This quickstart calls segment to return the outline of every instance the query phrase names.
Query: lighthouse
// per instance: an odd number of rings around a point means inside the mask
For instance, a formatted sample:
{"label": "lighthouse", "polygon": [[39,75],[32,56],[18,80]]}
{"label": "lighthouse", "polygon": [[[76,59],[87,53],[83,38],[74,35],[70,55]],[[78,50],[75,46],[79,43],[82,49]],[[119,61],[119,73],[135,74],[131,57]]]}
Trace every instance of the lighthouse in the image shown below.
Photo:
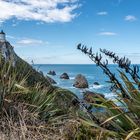
{"label": "lighthouse", "polygon": [[3,30],[1,30],[0,35],[0,42],[5,42],[6,41],[5,32],[4,34]]}

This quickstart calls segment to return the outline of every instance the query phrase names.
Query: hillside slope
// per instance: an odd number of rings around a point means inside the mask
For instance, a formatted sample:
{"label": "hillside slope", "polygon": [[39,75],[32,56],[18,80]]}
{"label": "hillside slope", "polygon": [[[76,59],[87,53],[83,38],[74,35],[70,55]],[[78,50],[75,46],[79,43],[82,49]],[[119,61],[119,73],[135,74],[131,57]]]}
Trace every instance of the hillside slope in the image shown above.
{"label": "hillside slope", "polygon": [[22,76],[27,76],[27,82],[31,87],[31,85],[35,85],[36,83],[40,83],[45,86],[49,86],[49,85],[57,83],[54,80],[47,76],[46,77],[41,73],[37,71],[29,64],[17,55],[14,50],[12,45],[7,41],[2,42],[1,40],[0,42],[0,51],[2,58],[6,61],[11,61],[12,65],[17,69],[19,74],[23,73],[22,74]]}

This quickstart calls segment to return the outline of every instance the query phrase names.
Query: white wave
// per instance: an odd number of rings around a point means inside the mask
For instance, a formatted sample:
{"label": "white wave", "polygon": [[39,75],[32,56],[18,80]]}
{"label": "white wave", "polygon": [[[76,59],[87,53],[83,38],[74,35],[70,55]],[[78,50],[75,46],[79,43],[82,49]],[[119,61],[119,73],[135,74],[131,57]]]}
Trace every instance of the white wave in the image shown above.
{"label": "white wave", "polygon": [[96,79],[94,78],[96,77],[92,76],[87,75],[86,78],[89,79]]}
{"label": "white wave", "polygon": [[78,90],[80,91],[80,95],[83,95],[84,91],[82,90]]}
{"label": "white wave", "polygon": [[104,85],[90,85],[89,89],[99,89],[104,87]]}
{"label": "white wave", "polygon": [[77,89],[73,86],[69,87],[67,88],[73,89]]}
{"label": "white wave", "polygon": [[76,78],[74,77],[70,77],[70,80],[74,80]]}
{"label": "white wave", "polygon": [[60,85],[59,81],[58,83],[57,81],[55,85]]}

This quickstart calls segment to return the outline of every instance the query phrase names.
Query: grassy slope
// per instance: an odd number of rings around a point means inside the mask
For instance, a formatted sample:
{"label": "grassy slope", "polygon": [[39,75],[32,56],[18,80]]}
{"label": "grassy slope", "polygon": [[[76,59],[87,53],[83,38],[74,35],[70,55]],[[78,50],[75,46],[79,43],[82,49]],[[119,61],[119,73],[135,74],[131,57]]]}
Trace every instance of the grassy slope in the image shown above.
{"label": "grassy slope", "polygon": [[[120,73],[122,79],[124,83],[125,88],[131,97],[131,99],[126,99],[121,96],[118,98],[118,102],[123,103],[124,107],[118,106],[115,101],[105,99],[101,97],[99,99],[103,103],[99,105],[93,102],[89,103],[93,109],[99,106],[105,108],[107,114],[101,113],[99,116],[90,110],[89,109],[89,113],[85,108],[74,105],[72,101],[76,96],[74,94],[67,90],[52,86],[50,82],[40,73],[36,72],[30,65],[17,56],[17,64],[15,68],[14,73],[11,67],[8,63],[0,66],[0,93],[1,97],[0,100],[5,103],[0,105],[2,109],[0,113],[0,133],[1,139],[12,139],[10,140],[20,139],[24,140],[29,139],[44,139],[56,140],[60,139],[69,140],[91,140],[95,139],[102,140],[123,140],[121,139],[130,140],[139,140],[140,134],[139,120],[140,100],[140,95],[139,89],[136,89],[133,83],[129,81],[127,77],[124,73]],[[99,119],[99,122],[95,121],[95,117]],[[101,121],[101,117],[103,118]]]}
{"label": "grassy slope", "polygon": [[[8,139],[8,138],[12,140],[17,139],[46,139],[47,135],[50,135],[50,129],[54,130],[45,124],[51,125],[55,123],[52,122],[60,122],[63,120],[67,120],[74,112],[75,108],[72,104],[73,98],[77,98],[73,93],[67,90],[56,87],[51,84],[55,83],[52,79],[48,77],[44,77],[43,74],[38,72],[30,65],[15,54],[16,64],[14,68],[11,61],[5,63],[1,58],[0,65],[0,108],[1,106],[0,115],[0,139]],[[7,47],[12,47],[8,42]],[[57,137],[61,133],[55,134]],[[42,128],[39,127],[42,126]]]}
{"label": "grassy slope", "polygon": [[21,71],[22,76],[23,75],[27,75],[27,81],[29,85],[34,85],[40,82],[42,84],[45,86],[50,86],[51,84],[55,84],[56,82],[54,80],[47,76],[45,77],[43,74],[43,73],[36,71],[32,66],[22,59],[20,57],[16,56],[17,58],[16,66],[19,71]]}

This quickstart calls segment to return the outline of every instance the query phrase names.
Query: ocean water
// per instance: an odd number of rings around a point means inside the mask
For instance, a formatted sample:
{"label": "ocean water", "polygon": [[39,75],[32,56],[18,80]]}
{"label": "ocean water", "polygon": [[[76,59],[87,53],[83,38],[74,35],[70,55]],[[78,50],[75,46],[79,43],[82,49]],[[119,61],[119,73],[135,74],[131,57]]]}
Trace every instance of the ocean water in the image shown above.
{"label": "ocean water", "polygon": [[[102,69],[101,69],[95,65],[74,65],[56,64],[43,64],[39,65],[40,64],[32,66],[39,71],[42,71],[44,74],[45,76],[50,70],[54,70],[56,72],[56,76],[52,76],[48,75],[49,76],[54,79],[57,83],[56,85],[63,88],[67,89],[73,92],[80,98],[84,97],[83,96],[83,92],[86,90],[93,91],[95,92],[104,94],[106,98],[112,98],[116,95],[110,91],[110,84],[106,81],[109,81],[108,77],[104,74],[103,73]],[[87,89],[78,89],[74,87],[73,88],[74,79],[78,73],[84,75],[87,79],[89,84],[89,88]],[[60,75],[64,73],[65,72],[69,75],[70,79],[68,80],[66,80],[60,79]],[[109,65],[110,69],[115,73],[116,73],[116,65]],[[99,86],[95,85],[94,86],[94,82],[98,82],[100,84]]]}

